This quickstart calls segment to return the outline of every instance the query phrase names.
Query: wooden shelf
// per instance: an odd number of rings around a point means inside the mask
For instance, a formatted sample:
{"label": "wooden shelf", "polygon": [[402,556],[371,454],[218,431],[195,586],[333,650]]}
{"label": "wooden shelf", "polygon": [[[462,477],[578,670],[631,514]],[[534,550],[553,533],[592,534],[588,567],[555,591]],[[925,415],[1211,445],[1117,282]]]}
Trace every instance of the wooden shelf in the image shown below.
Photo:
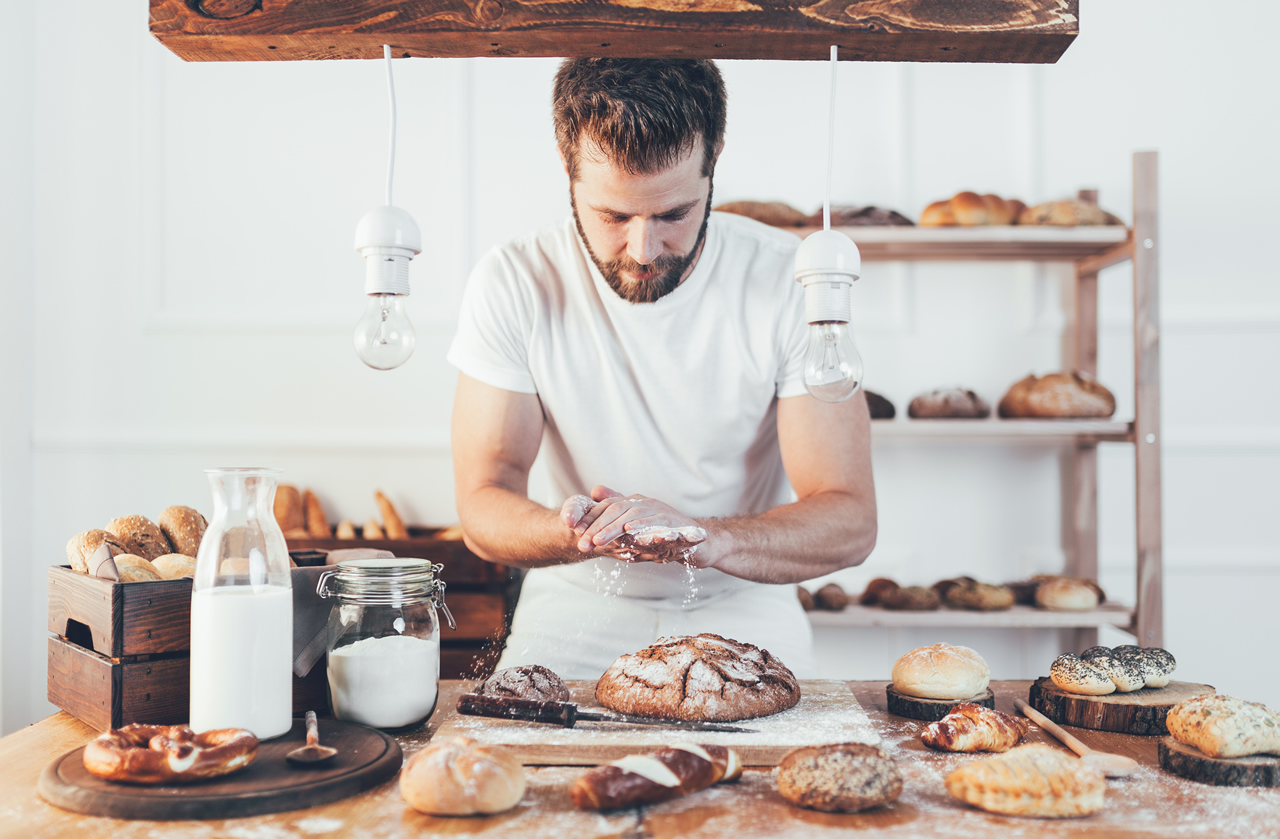
{"label": "wooden shelf", "polygon": [[1037,442],[1073,441],[1086,442],[1133,442],[1133,422],[1080,419],[920,419],[896,418],[889,420],[876,420],[871,423],[873,440],[1003,440]]}
{"label": "wooden shelf", "polygon": [[896,611],[880,608],[851,605],[841,612],[812,611],[808,613],[812,627],[958,628],[1092,628],[1112,626],[1128,630],[1133,620],[1134,609],[1126,605],[1107,603],[1094,610],[1083,612],[1050,611],[1019,605],[1005,611],[981,612],[943,608],[935,611]]}
{"label": "wooden shelf", "polygon": [[[1121,226],[1054,227],[1042,226],[931,227],[899,226],[852,226],[836,228],[854,240],[864,261],[925,260],[970,261],[1072,261],[1089,258],[1103,258],[1106,266],[1130,258],[1130,230]],[[784,228],[804,238],[821,228],[816,227]]]}

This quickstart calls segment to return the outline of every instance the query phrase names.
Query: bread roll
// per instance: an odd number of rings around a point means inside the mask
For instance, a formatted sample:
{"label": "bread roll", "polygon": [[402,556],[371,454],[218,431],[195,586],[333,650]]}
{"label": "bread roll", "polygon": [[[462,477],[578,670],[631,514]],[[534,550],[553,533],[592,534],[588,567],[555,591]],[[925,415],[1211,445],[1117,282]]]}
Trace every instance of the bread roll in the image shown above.
{"label": "bread roll", "polygon": [[327,518],[317,496],[308,488],[303,495],[305,529],[312,538],[320,538],[324,539],[331,538],[331,534]]}
{"label": "bread roll", "polygon": [[1044,581],[1037,587],[1034,596],[1036,606],[1047,610],[1062,611],[1086,611],[1094,609],[1099,605],[1099,595],[1093,587],[1080,580],[1064,577],[1059,577]]}
{"label": "bread roll", "polygon": [[187,576],[193,576],[195,571],[195,561],[194,557],[178,554],[167,554],[156,559],[151,563],[163,579],[177,579]]}
{"label": "bread roll", "polygon": [[278,524],[287,537],[289,531],[301,530],[305,531],[305,516],[300,492],[296,487],[288,484],[279,484],[274,499],[274,514]]}
{"label": "bread roll", "polygon": [[1004,586],[993,585],[970,580],[948,587],[944,599],[947,604],[954,607],[979,611],[995,611],[1009,609],[1014,605],[1014,595],[1012,590]]}
{"label": "bread roll", "polygon": [[1232,758],[1258,754],[1280,755],[1280,714],[1259,703],[1249,702],[1225,695],[1201,695],[1183,701],[1172,707],[1166,716],[1166,725],[1173,738],[1214,758]]}
{"label": "bread roll", "polygon": [[363,527],[362,532],[362,538],[365,540],[379,540],[387,538],[376,518],[369,518]]}
{"label": "bread roll", "polygon": [[133,549],[129,553],[151,560],[163,555],[173,552],[173,548],[160,528],[143,515],[129,515],[112,519],[107,525],[105,529],[115,535],[124,543]]}
{"label": "bread roll", "polygon": [[1176,670],[1176,661],[1173,655],[1164,649],[1156,647],[1142,647],[1131,645],[1122,645],[1111,649],[1112,654],[1124,660],[1130,661],[1142,670],[1146,688],[1158,688],[1166,686],[1169,682],[1171,674]]}
{"label": "bread roll", "polygon": [[864,395],[867,403],[870,416],[872,420],[883,419],[893,419],[896,414],[895,406],[886,398],[874,392],[864,390]]}
{"label": "bread roll", "polygon": [[113,557],[121,582],[125,583],[158,581],[163,578],[150,561],[140,556],[125,554]]}
{"label": "bread roll", "polygon": [[[915,226],[909,218],[894,210],[870,205],[868,206],[831,206],[830,211],[831,227],[860,226]],[[824,224],[823,212],[821,208],[805,218],[802,225],[820,227]]]}
{"label": "bread roll", "polygon": [[90,574],[89,561],[90,557],[106,544],[112,556],[125,555],[131,552],[128,546],[114,534],[105,530],[93,529],[74,535],[67,543],[66,550],[69,563],[74,571],[85,574]]}
{"label": "bread roll", "polygon": [[946,789],[952,797],[988,811],[1007,815],[1057,818],[1083,816],[1096,812],[1104,806],[1106,785],[1103,774],[1063,750],[1040,744],[1027,744],[997,755],[963,765],[950,773],[945,780]]}
{"label": "bread roll", "polygon": [[1039,377],[1031,375],[1013,384],[1001,399],[998,406],[999,416],[1007,418],[1107,418],[1114,414],[1116,407],[1115,397],[1109,391],[1086,374],[1077,371],[1052,373]]}
{"label": "bread roll", "polygon": [[779,201],[735,201],[724,203],[714,207],[715,211],[742,215],[773,226],[791,227],[806,225],[808,216],[790,205]]}
{"label": "bread roll", "polygon": [[349,520],[344,519],[338,523],[335,529],[334,537],[338,539],[356,539],[356,534],[354,524]]}
{"label": "bread roll", "polygon": [[1073,654],[1068,653],[1057,657],[1050,668],[1050,678],[1054,685],[1066,692],[1084,695],[1107,695],[1115,692],[1116,685],[1105,671]]}
{"label": "bread roll", "polygon": [[816,591],[813,596],[815,608],[828,611],[843,611],[849,605],[849,598],[846,592],[836,583],[828,583]]}
{"label": "bread roll", "polygon": [[859,604],[867,606],[875,605],[882,602],[884,596],[898,589],[898,584],[890,578],[875,578],[869,582],[866,588],[859,598]]}
{"label": "bread roll", "polygon": [[908,407],[908,417],[920,419],[935,418],[987,418],[990,414],[990,406],[973,391],[957,388],[934,390],[913,398]]}
{"label": "bread roll", "polygon": [[1021,209],[1017,223],[1027,225],[1078,226],[1107,225],[1122,225],[1123,221],[1092,203],[1078,200],[1049,201],[1029,208]]}
{"label": "bread roll", "polygon": [[198,555],[199,546],[207,526],[207,521],[203,515],[193,508],[185,506],[169,506],[162,511],[158,520],[158,525],[168,540],[174,553],[191,557]]}
{"label": "bread roll", "polygon": [[471,738],[458,736],[447,740],[433,741],[410,758],[401,772],[399,784],[401,795],[407,804],[420,812],[432,815],[453,816],[500,813],[518,805],[525,792],[524,768],[511,752],[499,745],[483,745]]}
{"label": "bread roll", "polygon": [[936,593],[930,589],[920,586],[896,587],[880,596],[880,604],[886,609],[902,611],[931,611],[940,608],[941,602]]}
{"label": "bread roll", "polygon": [[975,226],[1016,224],[1027,205],[1016,199],[1004,199],[994,194],[982,195],[969,191],[959,193],[947,200],[935,202],[927,206],[920,218],[920,226]]}
{"label": "bread roll", "polygon": [[406,526],[389,498],[380,491],[375,491],[375,498],[382,521],[382,527],[387,539],[405,540],[410,538]]}
{"label": "bread roll", "polygon": [[895,763],[885,752],[874,746],[855,743],[801,747],[782,757],[776,775],[779,793],[788,801],[797,806],[829,812],[856,812],[889,803],[897,799],[902,792],[903,782]]}
{"label": "bread roll", "polygon": [[477,691],[480,695],[499,697],[508,697],[539,701],[569,702],[571,698],[568,688],[558,674],[540,665],[520,665],[498,671],[488,678]]}
{"label": "bread roll", "polygon": [[813,611],[816,606],[813,595],[807,589],[802,586],[797,586],[797,597],[804,611]]}
{"label": "bread roll", "polygon": [[984,659],[975,651],[967,647],[938,643],[933,645],[916,649],[899,658],[892,670],[892,683],[900,693],[921,698],[950,700],[971,698],[985,691],[989,685],[990,671]]}

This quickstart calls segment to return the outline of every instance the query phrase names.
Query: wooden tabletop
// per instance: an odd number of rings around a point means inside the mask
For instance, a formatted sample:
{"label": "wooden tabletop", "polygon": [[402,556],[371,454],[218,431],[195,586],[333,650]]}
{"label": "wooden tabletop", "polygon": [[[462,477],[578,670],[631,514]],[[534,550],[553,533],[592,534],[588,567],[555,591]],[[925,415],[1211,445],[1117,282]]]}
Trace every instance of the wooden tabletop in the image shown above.
{"label": "wooden tabletop", "polygon": [[[401,799],[396,781],[331,805],[259,817],[208,822],[161,823],[93,818],[61,811],[37,798],[36,783],[41,770],[54,758],[83,744],[97,733],[63,712],[0,740],[0,835],[27,837],[153,837],[162,830],[165,837],[268,839],[287,836],[344,837],[501,836],[646,837],[733,837],[870,835],[895,837],[924,836],[988,839],[992,836],[1047,837],[1269,836],[1280,832],[1280,790],[1213,787],[1177,778],[1157,768],[1156,739],[1072,728],[1091,748],[1130,755],[1143,765],[1133,777],[1109,781],[1105,810],[1088,818],[1059,821],[1003,817],[975,810],[948,797],[942,783],[948,771],[976,756],[935,753],[924,748],[916,738],[924,723],[891,716],[885,709],[884,682],[852,682],[851,687],[883,738],[882,746],[897,762],[905,779],[904,793],[894,805],[859,814],[837,815],[793,808],[778,795],[770,770],[748,770],[741,781],[659,805],[604,814],[577,812],[567,793],[582,767],[528,767],[528,791],[518,808],[494,817],[449,819],[425,816],[408,808]],[[999,709],[1014,713],[1011,698],[1027,696],[1028,681],[993,681]],[[433,723],[398,736],[407,758],[431,738]],[[467,682],[441,682],[441,707],[450,707]],[[1033,725],[1030,741],[1057,743]]]}

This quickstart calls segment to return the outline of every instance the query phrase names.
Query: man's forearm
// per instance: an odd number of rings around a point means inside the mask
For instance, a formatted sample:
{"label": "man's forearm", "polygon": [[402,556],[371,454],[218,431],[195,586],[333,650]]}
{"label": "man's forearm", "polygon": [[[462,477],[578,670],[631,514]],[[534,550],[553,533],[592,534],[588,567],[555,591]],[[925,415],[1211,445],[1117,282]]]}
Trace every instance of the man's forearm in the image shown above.
{"label": "man's forearm", "polygon": [[833,491],[818,493],[791,504],[781,506],[756,516],[702,521],[709,534],[711,566],[733,576],[764,583],[788,583],[799,582],[859,564],[869,555],[875,544],[877,519],[874,498],[865,500],[846,492]]}
{"label": "man's forearm", "polygon": [[474,490],[458,504],[466,544],[472,552],[486,560],[524,568],[532,568],[580,562],[590,557],[576,549],[577,536],[562,521],[558,511],[551,510],[519,494],[497,486],[486,486]]}

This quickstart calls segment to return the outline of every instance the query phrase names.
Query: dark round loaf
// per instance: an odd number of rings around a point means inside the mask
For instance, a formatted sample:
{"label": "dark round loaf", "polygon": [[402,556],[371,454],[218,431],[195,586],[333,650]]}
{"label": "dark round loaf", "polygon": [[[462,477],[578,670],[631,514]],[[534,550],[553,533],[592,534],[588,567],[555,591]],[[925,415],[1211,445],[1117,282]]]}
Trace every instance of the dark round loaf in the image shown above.
{"label": "dark round loaf", "polygon": [[932,391],[918,396],[911,400],[908,407],[908,415],[912,418],[987,418],[990,414],[990,406],[973,391],[957,388]]}
{"label": "dark round loaf", "polygon": [[488,696],[543,701],[566,702],[570,700],[569,690],[561,678],[551,670],[541,665],[521,665],[497,671],[482,684],[477,693]]}

